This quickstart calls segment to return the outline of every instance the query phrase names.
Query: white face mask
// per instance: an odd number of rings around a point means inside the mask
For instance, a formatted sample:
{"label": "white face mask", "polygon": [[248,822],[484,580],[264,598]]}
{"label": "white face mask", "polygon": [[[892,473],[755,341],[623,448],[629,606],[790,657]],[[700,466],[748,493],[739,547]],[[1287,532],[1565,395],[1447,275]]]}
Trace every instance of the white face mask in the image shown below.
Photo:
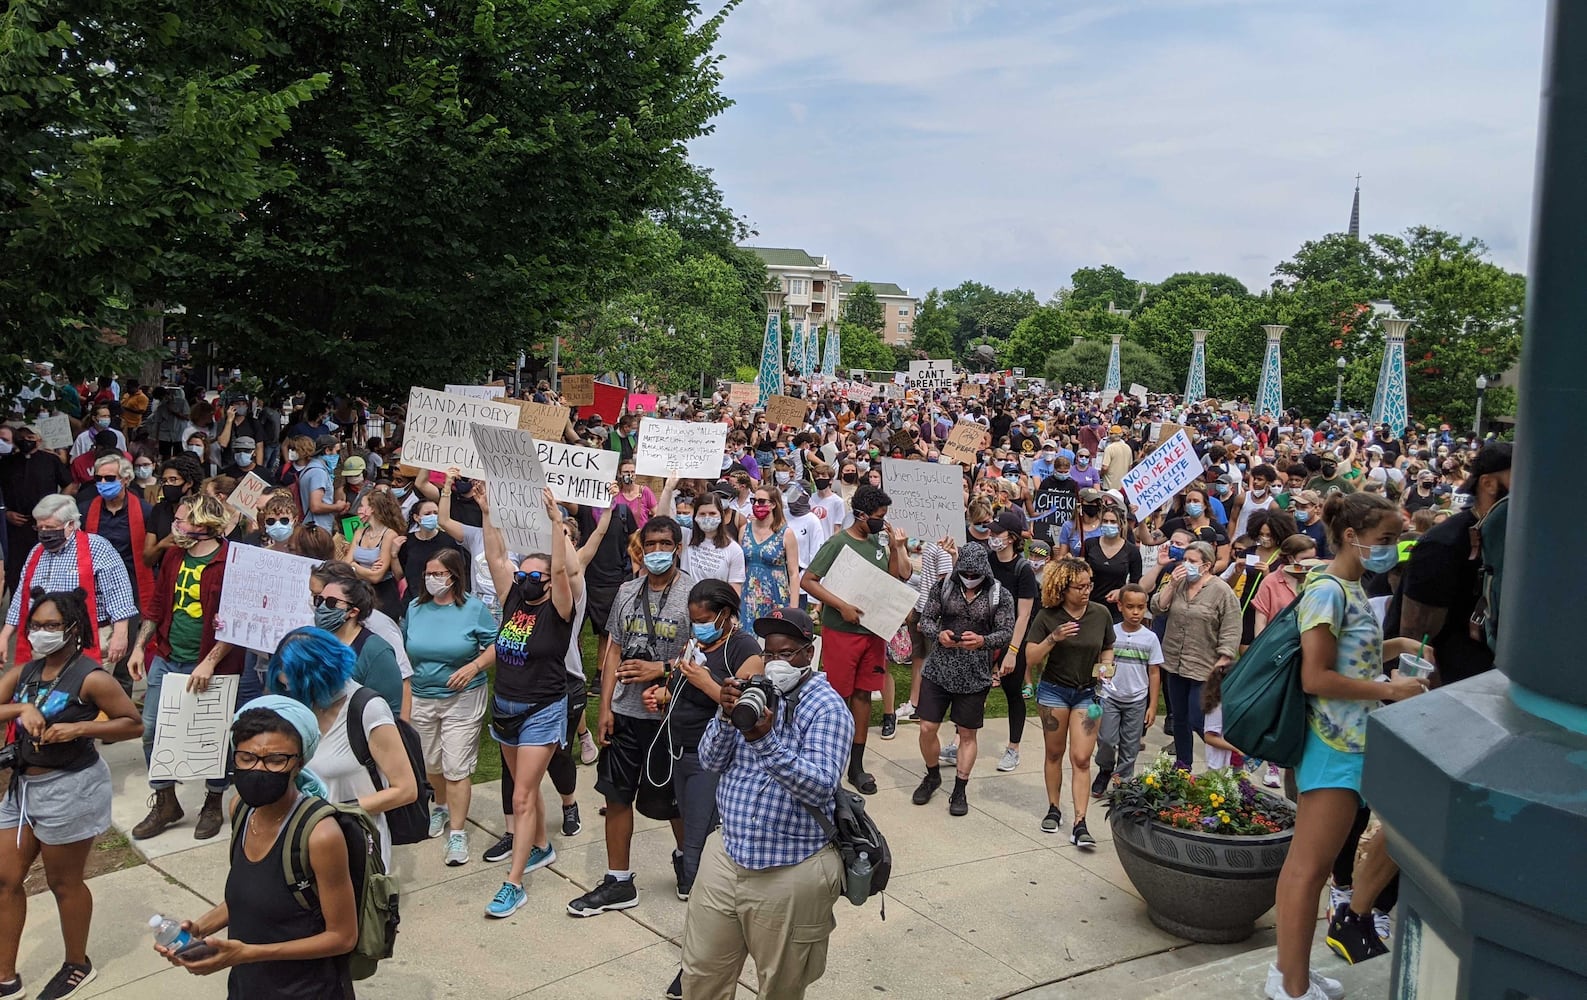
{"label": "white face mask", "polygon": [[766,679],[772,683],[782,695],[786,695],[798,687],[811,672],[809,667],[799,668],[784,660],[771,660],[765,664],[764,671]]}
{"label": "white face mask", "polygon": [[13,453],[14,445],[12,440],[6,439],[0,439],[0,455],[7,455]]}
{"label": "white face mask", "polygon": [[287,457],[289,461],[296,462],[299,460],[298,453],[296,450],[289,449],[287,452]]}
{"label": "white face mask", "polygon": [[425,582],[426,589],[432,597],[437,597],[450,590],[451,586],[451,580],[449,576],[437,576],[425,575]]}
{"label": "white face mask", "polygon": [[35,656],[48,656],[62,649],[66,643],[66,634],[62,631],[36,629],[28,631],[28,641]]}

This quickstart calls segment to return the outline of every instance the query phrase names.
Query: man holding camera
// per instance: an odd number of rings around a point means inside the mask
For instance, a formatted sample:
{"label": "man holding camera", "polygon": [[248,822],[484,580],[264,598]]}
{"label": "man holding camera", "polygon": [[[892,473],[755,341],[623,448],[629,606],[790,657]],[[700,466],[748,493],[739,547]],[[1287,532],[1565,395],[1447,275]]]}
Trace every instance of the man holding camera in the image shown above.
{"label": "man holding camera", "polygon": [[796,1000],[825,972],[828,939],[836,923],[831,912],[845,880],[844,863],[810,809],[830,816],[854,730],[848,705],[821,674],[812,670],[814,634],[809,615],[792,607],[778,609],[753,624],[765,647],[765,675],[745,682],[732,678],[722,685],[721,712],[709,722],[698,748],[701,766],[722,775],[716,792],[722,827],[708,838],[691,894],[683,940],[683,994],[693,1000],[725,1000],[734,996],[746,956],[755,958],[759,996]]}

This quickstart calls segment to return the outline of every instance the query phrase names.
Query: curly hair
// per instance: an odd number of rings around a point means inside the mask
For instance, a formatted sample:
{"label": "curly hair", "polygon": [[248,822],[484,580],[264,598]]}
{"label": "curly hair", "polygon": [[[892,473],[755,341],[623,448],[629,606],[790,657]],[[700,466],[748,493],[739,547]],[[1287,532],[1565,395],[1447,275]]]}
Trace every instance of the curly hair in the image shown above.
{"label": "curly hair", "polygon": [[47,591],[41,587],[33,587],[29,595],[29,621],[21,623],[24,630],[31,624],[32,617],[45,604],[52,604],[65,624],[68,644],[79,650],[83,649],[91,634],[89,630],[94,627],[88,616],[85,590],[80,587],[67,591]]}
{"label": "curly hair", "polygon": [[328,631],[311,626],[304,626],[287,633],[281,640],[268,665],[266,683],[268,693],[284,695],[302,703],[312,709],[324,708],[338,699],[354,671],[356,654]]}
{"label": "curly hair", "polygon": [[1090,577],[1092,573],[1091,567],[1084,560],[1073,557],[1067,557],[1050,561],[1043,573],[1041,584],[1041,599],[1044,607],[1058,607],[1063,601],[1064,595],[1069,587],[1084,577]]}
{"label": "curly hair", "polygon": [[850,502],[851,509],[857,513],[872,514],[877,510],[883,507],[890,507],[892,503],[891,497],[880,488],[867,485],[859,487],[855,492]]}

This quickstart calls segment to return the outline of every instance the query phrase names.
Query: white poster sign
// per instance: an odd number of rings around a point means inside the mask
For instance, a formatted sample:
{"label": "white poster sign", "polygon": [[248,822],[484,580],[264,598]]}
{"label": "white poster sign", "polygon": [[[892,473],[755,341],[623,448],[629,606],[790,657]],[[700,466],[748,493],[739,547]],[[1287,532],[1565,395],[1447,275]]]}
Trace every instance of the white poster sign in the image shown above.
{"label": "white poster sign", "polygon": [[188,692],[185,675],[168,675],[172,682],[161,685],[154,738],[148,771],[150,779],[183,781],[223,777],[227,774],[229,734],[240,678],[234,675],[213,676],[205,693]]}
{"label": "white poster sign", "polygon": [[1123,478],[1122,486],[1127,502],[1138,506],[1136,517],[1144,519],[1168,502],[1171,498],[1201,475],[1202,467],[1185,432],[1181,429],[1134,466]]}
{"label": "white poster sign", "polygon": [[74,441],[69,418],[65,413],[36,417],[30,424],[40,439],[40,448],[47,450],[70,449]]}
{"label": "white poster sign", "polygon": [[918,599],[918,593],[913,587],[867,561],[852,549],[844,547],[820,583],[839,598],[862,611],[860,625],[874,634],[890,639],[899,629]]}
{"label": "white poster sign", "polygon": [[900,459],[881,458],[883,488],[892,501],[887,518],[891,525],[907,532],[909,536],[931,541],[951,536],[960,545],[966,541],[963,469],[956,464],[919,462]]}
{"label": "white poster sign", "polygon": [[675,471],[680,478],[702,478],[714,481],[722,472],[722,462],[728,426],[717,422],[693,422],[644,417],[640,421],[639,436],[635,456],[637,474],[664,477]]}
{"label": "white poster sign", "polygon": [[256,512],[266,492],[270,490],[269,484],[255,472],[249,472],[227,498],[228,505],[252,518],[256,516]]}
{"label": "white poster sign", "polygon": [[549,552],[552,544],[551,524],[542,495],[549,484],[538,457],[538,442],[528,431],[475,424],[470,429],[485,472],[493,523],[499,528],[509,551],[518,553]]}
{"label": "white poster sign", "polygon": [[296,628],[314,624],[309,587],[310,572],[319,564],[318,560],[254,546],[234,544],[229,546],[223,587],[215,625],[216,639],[265,653],[273,653],[282,636]]}
{"label": "white poster sign", "polygon": [[481,400],[414,386],[410,391],[406,415],[406,425],[400,460],[403,464],[444,472],[455,465],[466,478],[484,479],[485,472],[478,458],[469,428],[474,423],[517,429],[520,417],[519,408],[513,404]]}
{"label": "white poster sign", "polygon": [[910,362],[909,383],[910,387],[927,392],[934,392],[950,388],[954,382],[953,364],[951,360],[913,360]]}
{"label": "white poster sign", "polygon": [[469,385],[447,384],[444,389],[446,393],[484,401],[492,401],[501,399],[505,396],[507,391],[505,385]]}
{"label": "white poster sign", "polygon": [[620,457],[618,452],[536,440],[536,453],[547,482],[557,500],[598,508],[609,507],[615,487]]}

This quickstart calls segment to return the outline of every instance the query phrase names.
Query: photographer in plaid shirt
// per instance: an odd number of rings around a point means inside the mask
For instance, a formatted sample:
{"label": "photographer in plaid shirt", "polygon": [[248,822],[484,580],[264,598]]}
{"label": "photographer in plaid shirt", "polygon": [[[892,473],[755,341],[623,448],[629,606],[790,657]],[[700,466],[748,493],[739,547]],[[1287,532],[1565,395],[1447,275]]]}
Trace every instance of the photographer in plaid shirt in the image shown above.
{"label": "photographer in plaid shirt", "polygon": [[843,863],[807,806],[830,814],[854,733],[853,713],[821,673],[812,671],[814,634],[809,616],[796,608],[780,608],[754,622],[755,631],[765,642],[766,678],[781,694],[750,731],[741,733],[728,719],[742,692],[737,679],[723,684],[720,714],[711,720],[698,746],[701,766],[721,774],[716,796],[722,827],[707,840],[689,902],[683,942],[682,994],[693,1000],[733,998],[746,956],[754,956],[761,996],[797,1000],[825,971],[828,938],[836,923],[831,912],[843,886]]}

